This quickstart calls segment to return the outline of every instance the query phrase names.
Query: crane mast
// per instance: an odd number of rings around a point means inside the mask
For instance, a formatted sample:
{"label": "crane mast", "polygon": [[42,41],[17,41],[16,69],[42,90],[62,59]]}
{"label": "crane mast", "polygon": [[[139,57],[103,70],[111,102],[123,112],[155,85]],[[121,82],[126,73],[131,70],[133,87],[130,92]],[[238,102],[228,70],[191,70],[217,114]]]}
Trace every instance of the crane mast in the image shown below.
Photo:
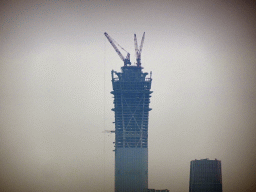
{"label": "crane mast", "polygon": [[[130,65],[131,64],[130,59],[130,53],[129,53],[117,43],[116,43],[114,39],[113,39],[105,32],[104,34],[117,53],[124,63],[124,66],[127,66],[128,63]],[[126,59],[124,56],[123,56],[115,44],[115,43],[122,49],[127,53]]]}
{"label": "crane mast", "polygon": [[[130,53],[128,52],[122,47],[112,38],[105,32],[104,34],[119,56],[124,63],[124,66],[131,65],[130,58]],[[136,58],[136,65],[139,67],[141,67],[141,54],[145,37],[145,33],[144,31],[141,42],[139,49],[138,46],[136,34],[134,34],[134,42]],[[119,50],[117,46],[118,46],[127,53],[127,55],[125,58]]]}
{"label": "crane mast", "polygon": [[138,49],[137,38],[136,39],[136,34],[134,34],[134,42],[135,48],[136,58],[136,62],[137,66],[139,66],[140,68],[141,64],[141,54],[142,50],[145,37],[145,33],[144,31],[140,46],[140,49]]}

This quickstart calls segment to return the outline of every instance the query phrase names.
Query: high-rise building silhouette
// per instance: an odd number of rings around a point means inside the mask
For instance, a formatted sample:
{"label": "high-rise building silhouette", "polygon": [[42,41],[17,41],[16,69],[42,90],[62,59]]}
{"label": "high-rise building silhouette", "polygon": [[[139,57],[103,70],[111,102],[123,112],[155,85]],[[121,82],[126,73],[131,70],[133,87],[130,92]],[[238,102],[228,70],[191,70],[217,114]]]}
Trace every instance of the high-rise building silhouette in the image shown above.
{"label": "high-rise building silhouette", "polygon": [[118,49],[114,40],[105,32],[105,35],[120,57],[124,61],[124,65],[121,69],[121,72],[112,71],[112,81],[113,91],[111,92],[114,96],[114,108],[112,109],[115,113],[115,181],[115,191],[120,192],[143,192],[143,190],[148,188],[148,120],[150,108],[149,107],[151,90],[151,81],[152,83],[151,73],[149,78],[147,77],[148,73],[143,73],[140,61],[141,52],[145,33],[143,35],[141,44],[138,50],[136,35],[134,35],[136,58],[137,62],[136,65],[131,65],[130,58],[130,54],[128,53],[126,58],[124,58]]}
{"label": "high-rise building silhouette", "polygon": [[221,165],[221,161],[217,160],[218,159],[212,160],[206,159],[203,159],[199,160],[194,160],[190,162],[190,175],[189,188],[189,192],[222,192],[222,182]]}
{"label": "high-rise building silhouette", "polygon": [[[131,191],[139,192],[148,187],[148,117],[150,109],[149,106],[151,90],[150,92],[152,78],[146,78],[147,73],[141,72],[141,67],[135,66],[124,66],[121,73],[119,73],[112,71],[112,75],[113,91],[111,92],[114,96],[114,107],[113,111],[115,112],[115,189],[119,192],[133,192]],[[115,73],[117,77],[113,77]]]}

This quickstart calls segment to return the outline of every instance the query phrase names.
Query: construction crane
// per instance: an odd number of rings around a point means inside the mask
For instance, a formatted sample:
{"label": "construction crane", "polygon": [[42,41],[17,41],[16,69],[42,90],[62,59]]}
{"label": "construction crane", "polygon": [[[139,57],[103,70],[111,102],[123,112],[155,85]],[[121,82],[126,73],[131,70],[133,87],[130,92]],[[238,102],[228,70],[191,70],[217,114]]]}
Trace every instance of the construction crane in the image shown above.
{"label": "construction crane", "polygon": [[145,37],[145,33],[144,31],[140,46],[139,50],[138,47],[137,40],[136,35],[135,33],[134,35],[134,43],[135,47],[136,61],[137,66],[140,67],[141,65],[141,54],[142,50]]}
{"label": "construction crane", "polygon": [[[105,32],[104,34],[117,53],[124,63],[124,67],[125,66],[129,65],[127,64],[131,65],[130,58],[130,53],[128,52],[123,48],[112,38]],[[123,56],[117,47],[116,44],[123,50],[127,53],[126,59],[124,56]]]}

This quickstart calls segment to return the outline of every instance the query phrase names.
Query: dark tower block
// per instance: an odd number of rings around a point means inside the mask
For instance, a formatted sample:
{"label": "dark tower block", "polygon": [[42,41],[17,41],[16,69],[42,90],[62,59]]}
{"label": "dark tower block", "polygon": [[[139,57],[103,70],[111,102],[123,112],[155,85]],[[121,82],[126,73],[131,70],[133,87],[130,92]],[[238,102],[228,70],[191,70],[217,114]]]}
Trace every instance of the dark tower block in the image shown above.
{"label": "dark tower block", "polygon": [[142,192],[143,190],[148,188],[148,120],[150,108],[149,107],[151,90],[151,83],[152,81],[151,76],[147,78],[148,73],[143,73],[140,65],[134,66],[126,66],[121,67],[122,72],[118,72],[112,71],[112,79],[113,91],[111,92],[114,96],[114,108],[112,109],[115,113],[115,191],[120,192]]}
{"label": "dark tower block", "polygon": [[222,182],[221,165],[221,161],[220,161],[216,159],[214,160],[203,159],[201,160],[195,160],[191,161],[190,166],[190,175],[189,192],[222,192]]}

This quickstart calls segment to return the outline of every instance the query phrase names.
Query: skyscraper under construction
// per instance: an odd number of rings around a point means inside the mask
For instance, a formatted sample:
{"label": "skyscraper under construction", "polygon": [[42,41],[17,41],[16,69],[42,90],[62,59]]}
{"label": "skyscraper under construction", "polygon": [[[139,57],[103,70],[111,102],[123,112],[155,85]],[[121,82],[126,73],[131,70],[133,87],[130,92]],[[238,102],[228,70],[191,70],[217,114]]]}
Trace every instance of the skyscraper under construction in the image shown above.
{"label": "skyscraper under construction", "polygon": [[111,92],[114,96],[114,108],[112,109],[115,113],[115,181],[115,191],[120,192],[142,192],[143,190],[148,188],[148,118],[150,109],[149,107],[151,90],[150,92],[152,79],[150,73],[150,77],[147,77],[148,73],[143,73],[140,60],[143,43],[144,42],[145,32],[143,35],[140,47],[138,49],[136,35],[134,35],[135,50],[137,63],[135,65],[131,65],[130,59],[130,55],[127,51],[127,56],[126,58],[121,54],[116,45],[120,46],[105,32],[105,35],[124,63],[124,67],[121,67],[121,72],[112,71],[112,81],[113,91]]}

